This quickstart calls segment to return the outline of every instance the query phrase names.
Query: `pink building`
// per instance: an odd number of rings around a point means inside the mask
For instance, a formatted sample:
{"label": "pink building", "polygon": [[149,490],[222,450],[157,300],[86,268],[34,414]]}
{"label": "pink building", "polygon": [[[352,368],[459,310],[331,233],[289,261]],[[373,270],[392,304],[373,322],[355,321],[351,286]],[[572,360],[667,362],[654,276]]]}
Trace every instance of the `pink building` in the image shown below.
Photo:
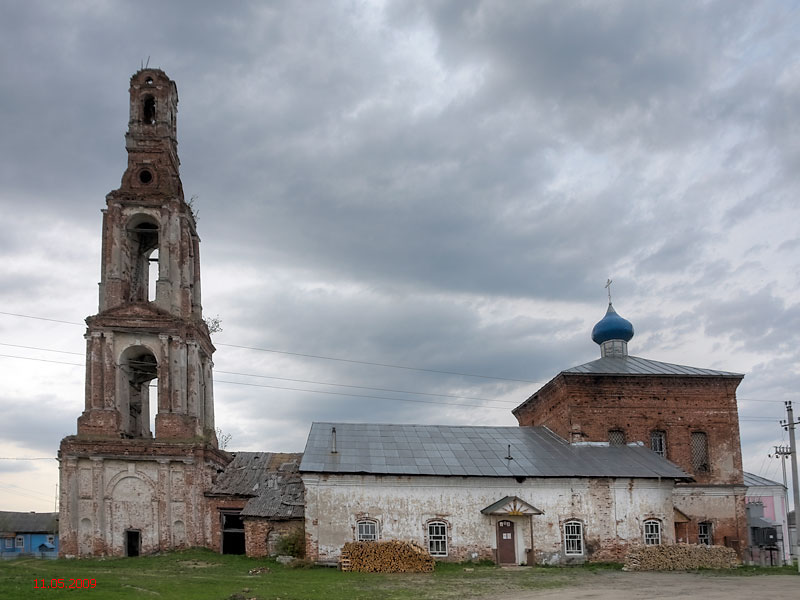
{"label": "pink building", "polygon": [[746,497],[748,521],[748,551],[745,558],[757,564],[790,564],[791,552],[787,519],[787,488],[782,484],[744,471],[744,482],[747,487]]}

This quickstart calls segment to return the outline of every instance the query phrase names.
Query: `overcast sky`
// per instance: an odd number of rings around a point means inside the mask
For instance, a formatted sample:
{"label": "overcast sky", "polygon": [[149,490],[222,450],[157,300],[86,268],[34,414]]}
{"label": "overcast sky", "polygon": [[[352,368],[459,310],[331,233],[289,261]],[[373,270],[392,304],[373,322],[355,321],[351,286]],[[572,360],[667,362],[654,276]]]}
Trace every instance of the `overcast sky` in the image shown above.
{"label": "overcast sky", "polygon": [[747,374],[738,392],[745,469],[780,481],[780,463],[766,454],[785,441],[783,400],[800,401],[800,12],[796,1],[479,2],[201,2],[0,0],[0,257],[0,510],[54,510],[58,441],[73,433],[84,404],[84,318],[97,312],[102,208],[125,170],[129,77],[148,61],[175,80],[179,89],[178,135],[183,187],[199,211],[204,314],[221,318],[223,331],[214,335],[216,424],[232,437],[232,450],[301,451],[312,420],[491,425],[515,425],[510,410],[560,371],[600,357],[589,331],[606,310],[605,281],[610,277],[615,308],[637,329],[629,353],[649,359]]}

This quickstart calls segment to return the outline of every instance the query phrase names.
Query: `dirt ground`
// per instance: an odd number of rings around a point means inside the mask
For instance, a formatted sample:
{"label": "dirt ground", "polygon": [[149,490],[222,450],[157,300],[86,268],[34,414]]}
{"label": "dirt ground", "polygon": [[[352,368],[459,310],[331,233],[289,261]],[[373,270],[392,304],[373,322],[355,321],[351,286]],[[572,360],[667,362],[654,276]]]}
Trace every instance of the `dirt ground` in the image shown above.
{"label": "dirt ground", "polygon": [[800,598],[800,577],[785,575],[721,576],[687,573],[632,573],[616,571],[606,571],[575,578],[574,585],[551,590],[519,591],[509,595],[499,594],[486,597],[495,600],[556,600],[577,599],[610,600],[680,599],[727,600],[742,598],[771,598],[777,600]]}

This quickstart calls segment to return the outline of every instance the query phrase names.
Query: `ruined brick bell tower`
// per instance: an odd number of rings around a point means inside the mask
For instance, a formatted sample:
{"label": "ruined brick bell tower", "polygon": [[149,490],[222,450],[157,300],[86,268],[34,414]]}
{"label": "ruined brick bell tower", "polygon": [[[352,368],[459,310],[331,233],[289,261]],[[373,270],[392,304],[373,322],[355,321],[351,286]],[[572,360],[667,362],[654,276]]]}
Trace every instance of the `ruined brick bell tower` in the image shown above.
{"label": "ruined brick bell tower", "polygon": [[176,124],[178,98],[176,84],[159,69],[142,69],[130,81],[130,115],[126,141],[128,164],[119,189],[108,194],[103,219],[99,313],[87,319],[86,389],[85,409],[78,419],[78,434],[62,440],[60,452],[60,548],[63,555],[133,555],[189,545],[207,545],[208,515],[204,496],[216,471],[228,462],[228,456],[216,448],[211,358],[214,348],[202,317],[198,236],[192,208],[184,201],[177,151]]}

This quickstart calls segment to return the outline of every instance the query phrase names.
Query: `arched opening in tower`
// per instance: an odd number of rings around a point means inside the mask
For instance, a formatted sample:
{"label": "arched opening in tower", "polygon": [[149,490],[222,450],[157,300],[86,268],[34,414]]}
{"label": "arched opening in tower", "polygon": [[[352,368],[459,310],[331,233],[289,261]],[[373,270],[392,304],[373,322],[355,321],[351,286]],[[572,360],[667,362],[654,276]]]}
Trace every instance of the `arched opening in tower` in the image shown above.
{"label": "arched opening in tower", "polygon": [[149,220],[140,222],[129,230],[130,234],[130,258],[132,262],[131,293],[131,301],[138,302],[155,301],[157,297],[155,283],[158,277],[158,263],[159,229],[157,224]]}
{"label": "arched opening in tower", "polygon": [[153,390],[152,398],[158,399],[158,367],[156,358],[150,351],[142,347],[134,347],[127,350],[121,365],[122,371],[127,379],[126,394],[127,399],[126,406],[121,406],[123,422],[123,433],[127,436],[135,438],[153,438],[152,434],[157,406],[152,410],[150,399]]}
{"label": "arched opening in tower", "polygon": [[159,276],[159,264],[158,259],[159,252],[157,247],[156,249],[152,250],[148,258],[148,290],[147,297],[148,301],[153,302],[156,300],[157,281]]}
{"label": "arched opening in tower", "polygon": [[142,119],[145,124],[151,124],[151,125],[156,123],[156,103],[155,99],[151,96],[145,96],[143,104],[143,108]]}

